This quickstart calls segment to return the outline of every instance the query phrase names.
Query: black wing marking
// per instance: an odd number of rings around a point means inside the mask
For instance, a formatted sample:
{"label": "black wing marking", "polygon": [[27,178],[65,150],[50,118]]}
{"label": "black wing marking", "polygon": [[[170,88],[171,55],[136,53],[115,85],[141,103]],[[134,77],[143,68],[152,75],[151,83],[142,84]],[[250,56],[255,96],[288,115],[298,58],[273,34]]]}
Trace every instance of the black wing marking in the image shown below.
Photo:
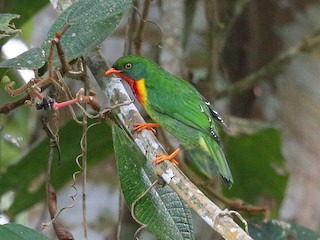
{"label": "black wing marking", "polygon": [[203,100],[208,107],[211,113],[213,118],[222,125],[227,132],[231,132],[230,128],[228,126],[225,121],[224,121],[220,115],[214,108],[211,104],[205,97],[201,96]]}
{"label": "black wing marking", "polygon": [[[220,138],[216,132],[215,133],[213,124],[212,120],[212,117],[210,116],[206,113],[201,105],[199,105],[200,109],[200,111],[204,114],[205,114],[208,119],[209,125],[210,125],[208,131],[210,136],[220,145],[221,143]],[[208,106],[206,102],[207,101],[204,101],[206,104]],[[211,110],[210,111],[211,113]]]}

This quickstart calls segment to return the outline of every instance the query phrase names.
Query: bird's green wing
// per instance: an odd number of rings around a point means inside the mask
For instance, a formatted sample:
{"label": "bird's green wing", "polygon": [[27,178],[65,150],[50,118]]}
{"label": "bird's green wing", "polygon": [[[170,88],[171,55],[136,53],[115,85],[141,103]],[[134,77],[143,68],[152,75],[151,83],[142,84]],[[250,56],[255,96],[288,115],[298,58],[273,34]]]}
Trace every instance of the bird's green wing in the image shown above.
{"label": "bird's green wing", "polygon": [[166,76],[155,76],[155,78],[162,77],[161,82],[154,79],[150,81],[146,81],[148,103],[149,107],[155,110],[179,121],[206,134],[211,135],[211,134],[218,139],[217,135],[215,134],[216,128],[213,122],[214,120],[209,108],[202,97],[198,92],[191,84],[172,75]]}

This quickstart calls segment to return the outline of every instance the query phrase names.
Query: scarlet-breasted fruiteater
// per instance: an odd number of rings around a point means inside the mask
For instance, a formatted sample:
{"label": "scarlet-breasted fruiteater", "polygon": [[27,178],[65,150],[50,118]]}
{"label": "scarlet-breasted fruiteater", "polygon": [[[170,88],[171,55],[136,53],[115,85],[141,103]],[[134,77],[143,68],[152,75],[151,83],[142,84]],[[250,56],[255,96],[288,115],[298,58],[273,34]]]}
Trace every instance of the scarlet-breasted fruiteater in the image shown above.
{"label": "scarlet-breasted fruiteater", "polygon": [[[214,120],[218,121],[225,126],[224,122],[209,102],[205,100],[192,84],[166,71],[150,59],[140,56],[126,56],[118,59],[111,68],[106,73],[106,75],[115,74],[125,80],[130,86],[137,99],[145,109],[149,116],[172,134],[180,143],[183,149],[200,151],[215,162],[227,186],[230,188],[233,182],[233,178],[221,147],[221,143]],[[180,152],[180,147],[174,153],[169,156],[160,155],[156,160],[157,163],[166,160],[172,160]],[[143,128],[143,125],[138,126]]]}

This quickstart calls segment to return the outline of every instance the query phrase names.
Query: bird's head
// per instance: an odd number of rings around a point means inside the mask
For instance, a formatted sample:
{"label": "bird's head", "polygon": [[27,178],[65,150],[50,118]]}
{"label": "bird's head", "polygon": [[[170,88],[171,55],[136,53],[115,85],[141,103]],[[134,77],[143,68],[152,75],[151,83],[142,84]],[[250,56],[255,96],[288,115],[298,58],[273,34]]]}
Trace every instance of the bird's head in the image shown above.
{"label": "bird's head", "polygon": [[147,73],[148,59],[145,58],[141,56],[125,56],[118,59],[109,70],[105,73],[106,75],[115,74],[127,81],[130,85],[130,82],[139,80],[145,78]]}

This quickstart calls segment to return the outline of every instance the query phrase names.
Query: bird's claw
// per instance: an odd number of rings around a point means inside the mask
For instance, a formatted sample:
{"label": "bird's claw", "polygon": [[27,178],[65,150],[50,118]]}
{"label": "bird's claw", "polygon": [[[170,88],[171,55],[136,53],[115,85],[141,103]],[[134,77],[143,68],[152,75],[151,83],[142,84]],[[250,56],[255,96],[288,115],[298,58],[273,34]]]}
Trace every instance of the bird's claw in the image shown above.
{"label": "bird's claw", "polygon": [[172,162],[173,163],[177,166],[179,165],[179,162],[173,158],[170,158],[170,155],[159,154],[153,161],[153,162],[155,165],[167,160]]}
{"label": "bird's claw", "polygon": [[159,154],[153,161],[154,164],[158,164],[162,162],[168,160],[166,161],[171,161],[173,163],[177,166],[179,165],[179,162],[173,158],[178,155],[179,151],[180,153],[180,148],[176,149],[173,153],[169,154],[171,155]]}
{"label": "bird's claw", "polygon": [[140,132],[145,129],[150,130],[154,135],[156,132],[157,131],[153,128],[156,127],[160,126],[160,124],[154,123],[139,123],[134,125],[135,127],[133,128],[133,132]]}

